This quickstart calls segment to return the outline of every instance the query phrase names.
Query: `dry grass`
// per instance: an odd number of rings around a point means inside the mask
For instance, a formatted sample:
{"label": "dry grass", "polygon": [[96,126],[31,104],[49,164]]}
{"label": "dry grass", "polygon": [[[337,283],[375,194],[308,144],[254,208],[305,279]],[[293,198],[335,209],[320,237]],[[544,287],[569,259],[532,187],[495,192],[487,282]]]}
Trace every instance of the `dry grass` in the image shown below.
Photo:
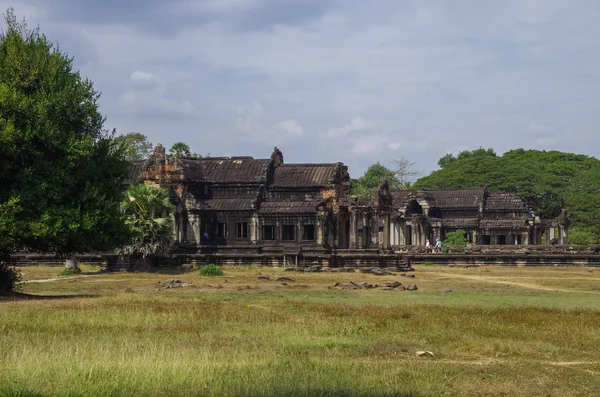
{"label": "dry grass", "polygon": [[[530,395],[575,396],[600,394],[600,359],[596,356],[600,338],[599,294],[600,271],[589,272],[587,268],[472,268],[468,269],[419,266],[414,280],[396,276],[379,277],[361,274],[292,273],[260,267],[226,268],[223,277],[202,277],[196,271],[182,274],[118,273],[23,285],[26,293],[49,297],[48,299],[0,301],[0,395],[245,395],[332,395],[385,395],[428,396],[451,395]],[[398,281],[418,284],[419,291],[344,290],[329,289],[336,281]],[[172,278],[194,283],[194,287],[178,289],[159,289],[158,283]],[[285,287],[279,282],[256,279],[258,272],[296,277]],[[53,272],[42,267],[25,273],[25,279],[39,279]],[[416,357],[417,350],[431,350],[436,357]],[[85,296],[63,299],[57,297],[76,294]],[[446,287],[453,289],[451,293],[439,292]]]}

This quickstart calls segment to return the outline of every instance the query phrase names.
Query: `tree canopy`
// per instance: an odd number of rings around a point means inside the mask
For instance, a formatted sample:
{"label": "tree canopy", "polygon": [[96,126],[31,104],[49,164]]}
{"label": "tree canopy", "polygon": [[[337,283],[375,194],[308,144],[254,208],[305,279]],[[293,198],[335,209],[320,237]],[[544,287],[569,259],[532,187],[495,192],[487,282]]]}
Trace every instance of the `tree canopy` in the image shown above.
{"label": "tree canopy", "polygon": [[169,151],[171,155],[173,155],[179,157],[183,156],[190,157],[191,153],[190,146],[183,142],[175,142],[171,147]]}
{"label": "tree canopy", "polygon": [[6,250],[29,249],[63,254],[112,248],[123,239],[125,228],[119,206],[122,193],[122,183],[129,170],[130,164],[124,157],[124,153],[113,141],[114,132],[106,131],[103,126],[105,120],[98,108],[99,93],[94,89],[92,81],[83,77],[73,69],[73,60],[52,43],[38,29],[28,29],[26,21],[18,22],[11,8],[5,15],[6,29],[0,33],[0,159],[0,214],[6,212],[13,222],[0,222],[0,234],[11,245]]}
{"label": "tree canopy", "polygon": [[449,154],[441,158],[437,164],[442,168],[416,181],[414,187],[431,189],[481,187],[488,184],[490,191],[509,191],[531,199],[538,205],[543,217],[556,217],[563,208],[569,212],[574,226],[595,234],[596,238],[600,235],[600,160],[588,156],[563,152],[517,149],[509,151],[499,156],[491,149],[481,148],[473,151],[463,151],[456,156]]}
{"label": "tree canopy", "polygon": [[361,178],[351,179],[351,186],[350,195],[355,196],[366,196],[371,194],[374,189],[378,188],[381,183],[385,181],[389,184],[390,188],[397,189],[404,189],[410,187],[412,178],[419,174],[413,170],[414,163],[404,156],[396,160],[389,160],[395,165],[394,169],[390,169],[378,162],[370,166]]}
{"label": "tree canopy", "polygon": [[144,257],[162,254],[170,247],[173,237],[173,223],[170,215],[173,211],[173,206],[170,201],[168,191],[161,187],[142,184],[129,186],[122,203],[122,209],[126,217],[126,221],[131,237],[130,242],[121,248],[121,254]]}
{"label": "tree canopy", "polygon": [[116,144],[122,147],[125,153],[126,158],[130,161],[142,160],[148,158],[153,146],[146,135],[138,132],[132,132],[124,135],[119,135],[114,138]]}

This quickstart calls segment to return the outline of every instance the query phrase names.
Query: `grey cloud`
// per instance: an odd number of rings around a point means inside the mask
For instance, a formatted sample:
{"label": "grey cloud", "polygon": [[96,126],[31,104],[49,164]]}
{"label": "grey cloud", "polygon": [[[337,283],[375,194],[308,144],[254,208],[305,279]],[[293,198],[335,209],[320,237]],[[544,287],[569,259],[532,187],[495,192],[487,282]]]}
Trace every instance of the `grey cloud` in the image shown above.
{"label": "grey cloud", "polygon": [[34,0],[30,2],[45,10],[50,19],[97,25],[124,25],[142,30],[146,34],[161,36],[170,36],[187,27],[197,27],[212,23],[218,23],[234,31],[257,30],[267,30],[278,25],[297,25],[321,16],[334,5],[335,0],[200,0],[192,1],[176,0],[168,2],[161,0],[113,0],[97,1],[75,0],[53,0],[51,4],[45,0]]}

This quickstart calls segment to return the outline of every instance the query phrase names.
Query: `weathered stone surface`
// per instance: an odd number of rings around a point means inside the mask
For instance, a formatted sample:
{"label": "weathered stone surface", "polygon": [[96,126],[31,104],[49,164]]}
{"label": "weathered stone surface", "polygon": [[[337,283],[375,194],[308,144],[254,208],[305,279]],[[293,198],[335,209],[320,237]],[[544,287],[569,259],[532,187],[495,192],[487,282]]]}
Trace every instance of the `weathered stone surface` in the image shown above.
{"label": "weathered stone surface", "polygon": [[193,269],[193,266],[195,265],[188,263],[184,264],[183,264],[179,267],[183,270],[189,270]]}
{"label": "weathered stone surface", "polygon": [[277,281],[288,281],[293,282],[296,280],[292,277],[288,276],[281,276],[277,278]]}
{"label": "weathered stone surface", "polygon": [[417,285],[413,284],[411,284],[406,287],[407,290],[412,291],[418,290],[418,289]]}
{"label": "weathered stone surface", "polygon": [[271,280],[271,277],[268,275],[264,275],[260,274],[262,275],[257,276],[257,279],[266,280]]}
{"label": "weathered stone surface", "polygon": [[157,284],[167,289],[178,288],[184,288],[193,287],[192,283],[183,282],[182,280],[175,279],[170,279],[165,282],[161,283],[159,281]]}
{"label": "weathered stone surface", "polygon": [[452,289],[448,288],[443,288],[439,290],[442,291],[440,292],[447,293],[452,292]]}

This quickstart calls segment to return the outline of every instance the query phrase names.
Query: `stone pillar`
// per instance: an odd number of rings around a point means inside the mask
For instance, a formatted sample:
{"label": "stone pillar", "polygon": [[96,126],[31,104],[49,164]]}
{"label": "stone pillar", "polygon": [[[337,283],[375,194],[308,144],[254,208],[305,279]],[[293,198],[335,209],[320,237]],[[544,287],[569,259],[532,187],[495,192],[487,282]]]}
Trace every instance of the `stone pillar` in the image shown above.
{"label": "stone pillar", "polygon": [[171,219],[173,226],[173,240],[174,242],[178,242],[179,230],[179,221],[178,223],[179,217],[174,213],[172,214],[171,215]]}
{"label": "stone pillar", "polygon": [[316,228],[316,232],[317,236],[316,235],[317,240],[317,244],[321,245],[322,247],[324,239],[324,234],[323,227],[324,227],[322,218],[317,220]]}
{"label": "stone pillar", "polygon": [[350,235],[349,248],[352,249],[356,249],[357,247],[357,219],[356,214],[353,210],[350,214]]}
{"label": "stone pillar", "polygon": [[383,240],[382,244],[383,249],[389,249],[390,245],[390,224],[389,215],[385,214],[384,217],[383,222],[384,226],[383,231]]}
{"label": "stone pillar", "polygon": [[556,228],[552,227],[548,229],[549,240],[551,241],[555,239],[555,229]]}
{"label": "stone pillar", "polygon": [[371,218],[371,243],[373,247],[379,248],[379,216],[376,212]]}
{"label": "stone pillar", "polygon": [[253,215],[250,222],[249,227],[249,231],[250,239],[252,243],[257,243],[258,240],[260,240],[260,230],[258,217],[255,215]]}
{"label": "stone pillar", "polygon": [[568,244],[568,231],[567,227],[563,226],[559,226],[559,242],[561,245],[565,245]]}
{"label": "stone pillar", "polygon": [[200,246],[202,238],[201,233],[201,222],[199,214],[193,214],[192,231],[193,229],[194,240],[197,246]]}
{"label": "stone pillar", "polygon": [[529,232],[523,232],[522,237],[522,245],[528,245],[530,244],[529,237]]}

